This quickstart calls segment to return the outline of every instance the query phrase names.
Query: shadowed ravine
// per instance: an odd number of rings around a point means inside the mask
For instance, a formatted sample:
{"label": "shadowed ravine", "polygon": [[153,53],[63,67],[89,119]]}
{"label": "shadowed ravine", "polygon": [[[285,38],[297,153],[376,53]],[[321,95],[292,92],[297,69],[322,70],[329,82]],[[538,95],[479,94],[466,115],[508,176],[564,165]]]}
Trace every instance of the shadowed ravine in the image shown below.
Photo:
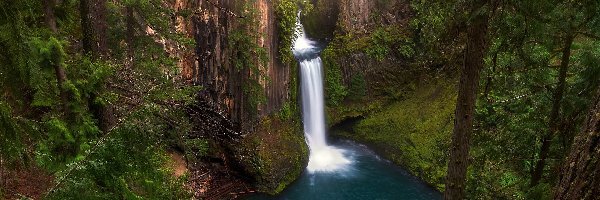
{"label": "shadowed ravine", "polygon": [[325,128],[322,63],[319,53],[319,49],[315,43],[306,37],[302,25],[297,21],[298,37],[294,44],[294,55],[299,60],[301,76],[301,89],[304,130],[307,142],[310,148],[309,162],[305,172],[298,180],[277,196],[259,195],[248,196],[244,199],[342,199],[346,200],[377,199],[441,199],[441,194],[404,170],[380,158],[364,146],[348,141],[339,141],[333,144],[328,144]]}

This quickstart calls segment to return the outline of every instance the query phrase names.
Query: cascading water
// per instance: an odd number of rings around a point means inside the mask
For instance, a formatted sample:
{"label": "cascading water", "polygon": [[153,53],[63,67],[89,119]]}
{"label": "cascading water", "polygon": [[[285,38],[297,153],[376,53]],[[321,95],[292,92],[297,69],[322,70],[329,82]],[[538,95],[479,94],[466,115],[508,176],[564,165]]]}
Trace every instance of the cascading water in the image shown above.
{"label": "cascading water", "polygon": [[299,179],[282,193],[276,196],[258,194],[254,196],[250,196],[248,200],[304,199],[344,199],[351,200],[374,199],[408,199],[423,200],[442,199],[441,194],[405,171],[394,166],[378,157],[364,146],[348,141],[334,141],[335,147],[328,145],[326,140],[323,87],[323,72],[321,60],[319,56],[320,51],[315,42],[308,39],[304,33],[302,25],[297,21],[297,38],[294,42],[293,52],[300,65],[301,98],[302,102],[304,129],[307,142],[310,148],[310,155],[307,169],[308,173],[302,174]]}
{"label": "cascading water", "polygon": [[319,56],[319,51],[314,42],[308,39],[305,34],[302,24],[297,19],[296,26],[296,30],[297,38],[294,43],[293,51],[300,64],[302,105],[303,111],[303,121],[305,134],[310,151],[309,163],[306,169],[310,172],[331,172],[343,169],[352,162],[344,156],[344,150],[327,145],[325,125],[322,65],[321,59]]}

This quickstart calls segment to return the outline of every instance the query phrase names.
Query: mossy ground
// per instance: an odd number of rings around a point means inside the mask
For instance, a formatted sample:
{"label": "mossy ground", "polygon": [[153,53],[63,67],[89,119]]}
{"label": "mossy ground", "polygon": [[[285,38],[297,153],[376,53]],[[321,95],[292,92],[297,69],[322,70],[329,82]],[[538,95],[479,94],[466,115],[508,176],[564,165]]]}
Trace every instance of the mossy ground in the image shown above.
{"label": "mossy ground", "polygon": [[382,107],[377,111],[370,114],[353,126],[353,131],[333,131],[335,135],[368,144],[384,157],[399,165],[406,167],[410,172],[418,176],[439,190],[443,190],[446,171],[447,150],[450,142],[453,124],[453,116],[456,99],[455,83],[449,79],[440,79],[417,87],[404,99],[394,101],[390,104]]}
{"label": "mossy ground", "polygon": [[243,139],[242,144],[244,152],[240,153],[238,158],[247,172],[255,178],[255,184],[260,192],[275,194],[279,193],[300,176],[308,161],[308,148],[304,139],[300,122],[290,119],[282,119],[276,116],[270,116],[264,118],[255,133]]}

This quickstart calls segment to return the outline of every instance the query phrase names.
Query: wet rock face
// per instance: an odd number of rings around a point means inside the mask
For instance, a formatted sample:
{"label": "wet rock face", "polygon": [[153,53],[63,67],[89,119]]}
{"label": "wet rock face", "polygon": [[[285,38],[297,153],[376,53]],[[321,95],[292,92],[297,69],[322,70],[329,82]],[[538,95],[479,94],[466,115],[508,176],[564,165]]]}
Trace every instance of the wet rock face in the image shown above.
{"label": "wet rock face", "polygon": [[371,13],[375,6],[375,1],[371,0],[340,0],[339,9],[340,11],[339,16],[339,20],[343,30],[349,32],[353,32],[366,33],[369,25]]}
{"label": "wet rock face", "polygon": [[243,93],[241,84],[244,78],[244,73],[235,69],[230,60],[227,37],[233,25],[232,23],[235,16],[231,16],[227,11],[234,8],[231,1],[216,1],[214,6],[206,1],[198,1],[195,13],[192,17],[193,31],[193,37],[196,42],[195,51],[196,56],[195,63],[190,71],[192,72],[190,77],[195,85],[201,85],[203,89],[200,95],[203,98],[218,111],[224,113],[232,119],[236,123],[241,121],[243,107]]}
{"label": "wet rock face", "polygon": [[[388,25],[393,25],[408,26],[408,20],[412,15],[410,7],[410,2],[405,0],[312,0],[314,7],[313,12],[303,19],[306,29],[311,37],[319,40],[332,36],[336,29],[341,34],[351,33],[360,35],[372,32],[377,26]],[[328,31],[324,34],[322,31]]]}
{"label": "wet rock face", "polygon": [[207,1],[197,1],[196,14],[192,17],[193,31],[193,36],[196,42],[195,52],[196,56],[195,64],[189,69],[190,77],[196,85],[202,85],[204,89],[201,95],[213,104],[216,109],[227,114],[234,123],[239,123],[242,129],[251,129],[256,123],[258,118],[279,110],[288,99],[288,89],[290,78],[290,68],[281,64],[277,58],[277,39],[275,18],[272,1],[264,0],[259,0],[252,4],[257,13],[258,29],[261,34],[257,44],[266,50],[268,60],[267,65],[261,73],[268,77],[268,81],[260,81],[267,102],[258,106],[257,112],[249,112],[247,106],[248,96],[243,94],[244,82],[251,76],[248,69],[240,70],[236,69],[232,63],[233,51],[237,47],[230,47],[228,43],[228,36],[236,27],[239,21],[243,14],[233,12],[241,9],[235,7],[242,4],[233,0]]}
{"label": "wet rock face", "polygon": [[304,13],[301,19],[305,29],[307,36],[313,40],[325,44],[332,39],[333,39],[339,14],[339,0],[312,0],[313,7],[311,12]]}
{"label": "wet rock face", "polygon": [[261,83],[264,87],[267,103],[261,106],[259,114],[263,116],[279,111],[282,107],[284,103],[290,99],[289,95],[291,76],[290,78],[292,66],[287,66],[281,63],[278,58],[278,52],[279,44],[277,32],[277,24],[274,9],[273,1],[269,0],[257,0],[255,4],[259,13],[259,32],[263,35],[259,40],[259,45],[266,49],[268,60],[268,66],[265,74],[269,77],[269,81]]}

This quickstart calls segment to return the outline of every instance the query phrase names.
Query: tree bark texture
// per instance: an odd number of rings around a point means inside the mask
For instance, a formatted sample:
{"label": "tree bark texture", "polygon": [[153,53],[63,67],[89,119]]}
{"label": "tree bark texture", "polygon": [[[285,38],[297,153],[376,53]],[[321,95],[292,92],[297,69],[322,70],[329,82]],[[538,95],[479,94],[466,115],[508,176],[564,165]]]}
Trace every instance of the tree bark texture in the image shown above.
{"label": "tree bark texture", "polygon": [[45,21],[48,27],[53,33],[57,33],[58,31],[56,20],[54,12],[54,7],[56,4],[56,0],[43,0],[44,12],[45,17]]}
{"label": "tree bark texture", "polygon": [[[82,43],[84,53],[91,56],[92,60],[98,61],[97,60],[108,57],[107,31],[106,12],[106,0],[80,0],[80,10],[82,30],[83,34]],[[99,126],[102,131],[106,133],[110,131],[115,126],[116,122],[113,105],[109,104],[100,105],[94,102],[103,89],[102,87],[98,93],[93,93],[88,101],[92,112],[99,122]]]}
{"label": "tree bark texture", "polygon": [[[450,149],[450,154],[444,194],[444,199],[449,200],[461,200],[465,198],[466,175],[469,162],[468,163],[470,139],[473,129],[473,125],[476,99],[480,74],[484,64],[484,59],[488,46],[487,42],[488,18],[487,14],[482,14],[477,14],[472,20],[467,29],[467,43],[459,86],[459,92],[456,105],[454,129]],[[486,2],[480,1],[473,6],[473,11],[478,10]]]}
{"label": "tree bark texture", "polygon": [[85,54],[92,54],[92,47],[93,41],[92,36],[93,34],[89,14],[90,16],[89,5],[89,1],[91,0],[80,0],[80,9],[79,7],[81,21],[82,33],[83,38],[82,39],[82,47]]}
{"label": "tree bark texture", "polygon": [[126,14],[126,34],[127,50],[127,54],[129,61],[130,61],[129,66],[133,66],[134,56],[134,51],[135,31],[135,26],[134,9],[130,6],[126,6],[125,10]]}
{"label": "tree bark texture", "polygon": [[590,111],[580,133],[576,136],[575,141],[567,158],[562,168],[559,180],[554,190],[554,200],[570,200],[574,199],[581,200],[596,200],[600,199],[600,87],[598,93],[591,105]]}

